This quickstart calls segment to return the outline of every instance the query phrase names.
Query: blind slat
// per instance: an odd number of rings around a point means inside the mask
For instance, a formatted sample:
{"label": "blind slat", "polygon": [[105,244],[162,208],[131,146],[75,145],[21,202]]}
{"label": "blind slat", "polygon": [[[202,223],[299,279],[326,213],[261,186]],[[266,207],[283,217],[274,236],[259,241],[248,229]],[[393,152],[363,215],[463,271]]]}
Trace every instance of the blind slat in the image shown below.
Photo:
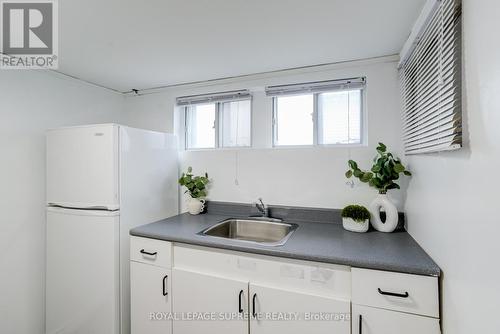
{"label": "blind slat", "polygon": [[461,95],[457,92],[457,88],[452,85],[448,85],[447,90],[443,91],[442,95],[434,95],[428,100],[424,100],[425,103],[418,106],[409,110],[408,111],[408,115],[404,116],[405,124],[402,129],[406,129],[413,125],[415,122],[420,121],[428,115],[433,113],[437,110],[445,108],[447,104],[451,103]]}
{"label": "blind slat", "polygon": [[413,145],[408,145],[407,149],[411,150],[415,150],[426,149],[436,146],[439,146],[445,144],[455,144],[458,138],[461,138],[461,132],[456,133],[458,132],[453,131],[453,132],[446,134],[448,133],[442,133],[438,138],[433,140],[423,141],[416,143]]}
{"label": "blind slat", "polygon": [[436,129],[439,128],[439,132],[446,131],[450,129],[457,129],[460,127],[461,117],[457,117],[454,115],[449,115],[436,120],[429,125],[428,129],[415,133],[411,136],[404,138],[404,143],[410,143],[421,140],[425,138],[436,136]]}
{"label": "blind slat", "polygon": [[432,126],[435,122],[439,122],[443,119],[451,117],[449,120],[450,123],[454,118],[461,118],[461,115],[455,112],[455,105],[451,104],[443,108],[437,109],[436,111],[428,115],[424,118],[418,120],[418,122],[407,128],[403,136],[403,139],[410,138],[414,135],[420,133],[428,131],[430,126]]}
{"label": "blind slat", "polygon": [[456,75],[460,70],[455,68],[451,68],[443,72],[443,75],[436,74],[432,79],[427,81],[423,83],[420,89],[415,89],[418,90],[414,94],[406,96],[405,99],[407,100],[404,106],[408,111],[408,116],[412,113],[413,109],[417,109],[425,107],[428,101],[434,99],[440,95],[442,95],[451,88],[455,87],[454,80]]}

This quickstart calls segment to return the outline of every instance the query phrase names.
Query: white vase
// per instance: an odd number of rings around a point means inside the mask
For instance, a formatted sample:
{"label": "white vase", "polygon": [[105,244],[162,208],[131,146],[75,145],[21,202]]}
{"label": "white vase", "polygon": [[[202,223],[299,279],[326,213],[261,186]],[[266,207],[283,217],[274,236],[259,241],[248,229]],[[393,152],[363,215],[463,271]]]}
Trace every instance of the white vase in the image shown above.
{"label": "white vase", "polygon": [[349,231],[363,233],[368,231],[369,225],[369,220],[367,219],[363,221],[355,221],[354,219],[350,218],[343,217],[342,220],[344,229],[348,230]]}
{"label": "white vase", "polygon": [[[371,222],[375,229],[381,232],[392,232],[397,228],[399,218],[397,209],[395,205],[391,202],[386,194],[379,194],[373,201],[370,205],[369,208],[372,217]],[[385,212],[386,218],[384,223],[380,217],[380,211],[382,208]]]}
{"label": "white vase", "polygon": [[187,204],[188,212],[193,215],[201,214],[200,213],[204,211],[205,205],[205,199],[189,198],[187,202]]}

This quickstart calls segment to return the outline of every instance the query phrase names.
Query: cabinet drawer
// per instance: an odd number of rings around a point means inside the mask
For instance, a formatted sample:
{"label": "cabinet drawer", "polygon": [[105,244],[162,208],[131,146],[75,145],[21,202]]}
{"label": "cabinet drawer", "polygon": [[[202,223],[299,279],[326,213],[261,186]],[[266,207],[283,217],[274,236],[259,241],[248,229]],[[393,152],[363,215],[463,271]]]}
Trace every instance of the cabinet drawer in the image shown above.
{"label": "cabinet drawer", "polygon": [[169,242],[160,240],[138,237],[131,237],[130,248],[130,260],[150,264],[166,268],[171,268],[172,260],[172,244]]}
{"label": "cabinet drawer", "polygon": [[439,334],[441,333],[439,319],[438,319],[392,311],[357,305],[352,305],[352,334],[359,334]]}
{"label": "cabinet drawer", "polygon": [[438,279],[435,277],[430,277],[381,271],[352,268],[352,302],[356,304],[364,305],[438,318],[439,313]]}
{"label": "cabinet drawer", "polygon": [[351,300],[351,273],[349,267],[337,265],[304,261],[238,252],[175,243],[173,254],[174,268],[195,272],[240,280],[250,281],[293,291],[349,301]]}

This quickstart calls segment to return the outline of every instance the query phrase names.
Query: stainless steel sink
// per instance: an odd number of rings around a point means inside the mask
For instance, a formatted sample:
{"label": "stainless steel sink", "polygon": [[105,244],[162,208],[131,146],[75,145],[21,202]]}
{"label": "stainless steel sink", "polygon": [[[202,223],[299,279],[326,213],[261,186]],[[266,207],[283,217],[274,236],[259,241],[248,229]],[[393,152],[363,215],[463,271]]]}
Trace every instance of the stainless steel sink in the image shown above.
{"label": "stainless steel sink", "polygon": [[284,245],[293,232],[297,229],[298,225],[290,223],[252,219],[228,219],[212,226],[198,233],[198,234],[203,236],[221,238],[245,242],[249,242],[269,246],[277,246]]}

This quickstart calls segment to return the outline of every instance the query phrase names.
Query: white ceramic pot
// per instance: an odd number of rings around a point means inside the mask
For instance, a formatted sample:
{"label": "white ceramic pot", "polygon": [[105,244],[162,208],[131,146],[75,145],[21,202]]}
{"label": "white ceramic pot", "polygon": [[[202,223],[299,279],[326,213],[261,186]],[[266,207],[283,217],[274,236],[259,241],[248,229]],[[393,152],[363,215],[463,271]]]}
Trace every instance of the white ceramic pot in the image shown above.
{"label": "white ceramic pot", "polygon": [[368,231],[369,225],[369,220],[367,219],[363,221],[355,221],[354,219],[350,218],[343,217],[342,220],[344,229],[349,230],[347,231],[358,232],[363,233]]}
{"label": "white ceramic pot", "polygon": [[205,199],[189,198],[187,202],[187,204],[188,212],[193,215],[201,214],[200,213],[204,211],[205,205]]}
{"label": "white ceramic pot", "polygon": [[[379,194],[373,201],[369,206],[369,210],[371,214],[371,222],[374,228],[379,231],[388,233],[393,232],[396,228],[398,224],[398,212],[396,206],[391,202],[386,194]],[[382,208],[385,212],[386,218],[384,223],[380,217],[380,212]]]}

